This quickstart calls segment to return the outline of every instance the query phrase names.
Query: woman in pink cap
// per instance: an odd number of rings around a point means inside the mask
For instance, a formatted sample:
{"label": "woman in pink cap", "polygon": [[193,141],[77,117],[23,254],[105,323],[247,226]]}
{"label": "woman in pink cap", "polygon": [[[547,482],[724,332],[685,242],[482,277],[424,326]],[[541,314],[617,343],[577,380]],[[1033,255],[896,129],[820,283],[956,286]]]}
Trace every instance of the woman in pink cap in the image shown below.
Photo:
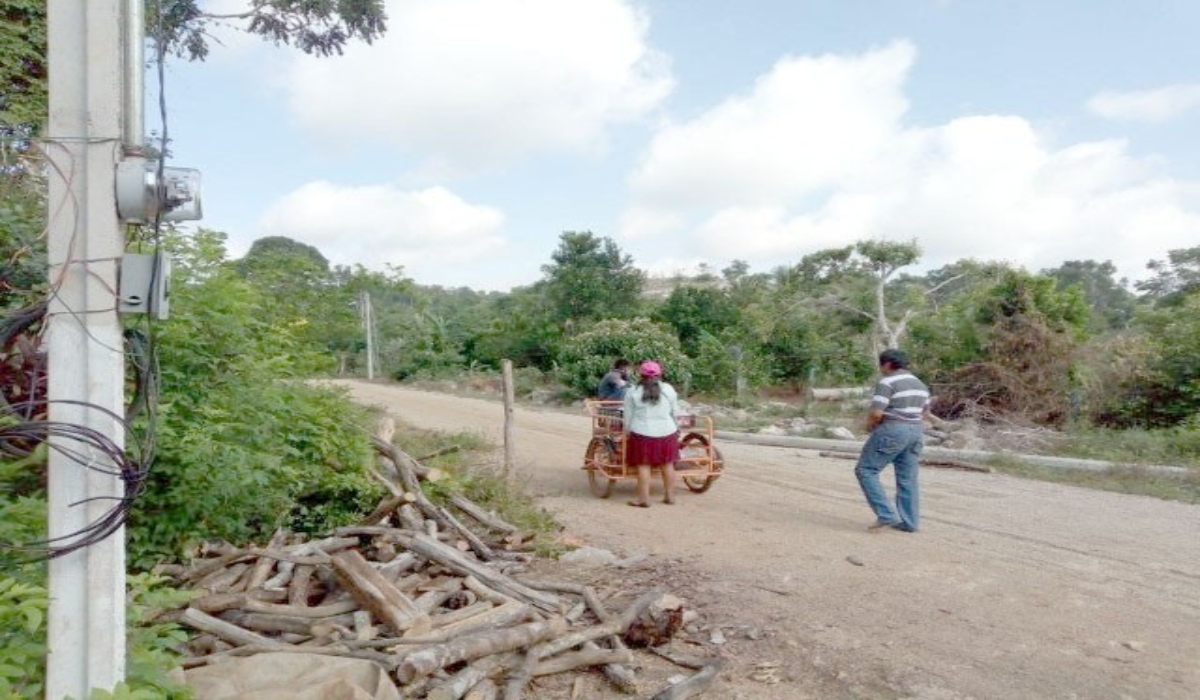
{"label": "woman in pink cap", "polygon": [[663,479],[665,505],[674,503],[675,464],[679,458],[676,416],[678,412],[678,397],[673,387],[662,380],[662,369],[658,362],[647,360],[639,365],[639,383],[627,390],[624,400],[625,464],[637,466],[637,499],[628,503],[632,506],[648,508],[651,470],[658,467]]}

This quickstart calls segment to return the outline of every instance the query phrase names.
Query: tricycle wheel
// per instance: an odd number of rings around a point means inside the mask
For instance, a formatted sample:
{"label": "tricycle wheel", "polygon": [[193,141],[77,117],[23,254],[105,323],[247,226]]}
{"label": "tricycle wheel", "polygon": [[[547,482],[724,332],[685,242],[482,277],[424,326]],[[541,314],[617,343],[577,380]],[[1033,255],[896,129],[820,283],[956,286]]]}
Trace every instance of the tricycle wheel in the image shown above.
{"label": "tricycle wheel", "polygon": [[595,436],[588,444],[585,454],[585,465],[591,490],[594,495],[600,498],[608,498],[613,492],[615,485],[615,480],[608,477],[603,465],[612,465],[619,457],[608,440]]}
{"label": "tricycle wheel", "polygon": [[[725,462],[718,448],[711,447],[713,462],[704,476],[693,476],[681,475],[682,480],[689,490],[696,493],[704,493],[709,489],[719,476]],[[692,432],[685,435],[680,441],[680,448],[681,458],[686,458],[690,455],[707,458],[710,445],[708,438],[701,434]]]}

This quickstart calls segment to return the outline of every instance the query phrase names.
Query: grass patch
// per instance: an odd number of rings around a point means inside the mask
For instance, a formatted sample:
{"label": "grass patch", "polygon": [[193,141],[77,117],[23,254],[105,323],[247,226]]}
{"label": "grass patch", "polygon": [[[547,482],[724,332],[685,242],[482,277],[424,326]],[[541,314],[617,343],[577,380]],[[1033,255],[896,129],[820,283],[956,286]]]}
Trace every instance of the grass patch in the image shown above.
{"label": "grass patch", "polygon": [[1192,469],[1184,475],[1159,474],[1136,466],[1116,467],[1100,471],[1046,467],[1022,462],[1016,458],[1007,456],[988,459],[988,464],[997,472],[1018,477],[1126,494],[1140,495],[1192,504],[1200,504],[1200,469]]}
{"label": "grass patch", "polygon": [[1095,428],[1076,428],[1065,432],[1066,439],[1056,453],[1061,456],[1069,456],[1132,464],[1159,464],[1200,468],[1200,426],[1186,425],[1167,429],[1143,430],[1132,429],[1118,430]]}

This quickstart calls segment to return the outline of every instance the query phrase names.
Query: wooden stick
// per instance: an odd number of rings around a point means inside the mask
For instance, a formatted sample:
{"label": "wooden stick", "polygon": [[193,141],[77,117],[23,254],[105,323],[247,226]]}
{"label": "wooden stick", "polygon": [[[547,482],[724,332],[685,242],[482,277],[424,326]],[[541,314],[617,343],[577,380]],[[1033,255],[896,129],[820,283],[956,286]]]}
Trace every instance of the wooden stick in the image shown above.
{"label": "wooden stick", "polygon": [[[268,579],[276,563],[273,559],[261,556],[254,566],[244,590],[252,590],[260,587]],[[282,547],[287,542],[288,532],[281,527],[271,537],[266,547],[269,551]]]}
{"label": "wooden stick", "polygon": [[334,617],[318,618],[310,618],[286,615],[253,613],[237,610],[231,610],[224,613],[221,619],[248,630],[259,632],[287,632],[304,635],[312,635],[313,624],[353,624],[352,614],[345,614]]}
{"label": "wooden stick", "polygon": [[450,642],[415,651],[407,655],[396,670],[396,676],[403,683],[409,683],[417,678],[426,676],[445,666],[463,661],[468,661],[532,645],[562,635],[568,628],[568,623],[562,617],[530,623],[507,629],[491,630],[459,638]]}
{"label": "wooden stick", "polygon": [[295,606],[307,606],[311,588],[312,578],[316,570],[314,566],[308,565],[298,565],[295,570],[291,584],[288,590],[288,604]]}
{"label": "wooden stick", "polygon": [[510,668],[520,661],[520,656],[512,653],[504,653],[481,658],[463,668],[428,693],[425,700],[460,700],[473,688],[493,674],[503,673],[505,668]]}
{"label": "wooden stick", "polygon": [[401,506],[414,500],[410,493],[401,492],[384,499],[371,513],[360,521],[360,524],[365,526],[376,525],[384,520],[391,515],[391,513]]}
{"label": "wooden stick", "polygon": [[563,654],[554,658],[537,663],[532,670],[532,675],[536,677],[561,673],[582,667],[602,666],[614,664],[627,664],[633,662],[633,653],[627,649],[613,650],[596,648]]}
{"label": "wooden stick", "polygon": [[515,400],[514,393],[513,364],[510,359],[502,359],[503,403],[504,407],[503,440],[504,454],[503,473],[506,480],[511,484],[516,475],[516,458],[514,410]]}
{"label": "wooden stick", "polygon": [[352,600],[313,607],[275,604],[249,599],[241,604],[242,609],[248,612],[282,615],[314,619],[332,617],[352,612],[360,608],[359,602]]}
{"label": "wooden stick", "polygon": [[561,603],[557,596],[535,590],[515,580],[467,558],[460,552],[425,535],[419,535],[408,542],[408,548],[417,554],[438,563],[463,576],[473,576],[488,587],[522,601],[530,603],[546,611],[557,613]]}
{"label": "wooden stick", "polygon": [[472,518],[487,527],[495,531],[510,535],[518,532],[517,528],[503,520],[493,513],[486,510],[468,498],[460,494],[452,494],[448,497],[451,503]]}
{"label": "wooden stick", "polygon": [[389,655],[369,650],[350,650],[333,647],[307,647],[281,645],[277,646],[248,645],[200,657],[183,660],[182,664],[183,668],[192,668],[219,662],[231,657],[241,657],[264,653],[299,653],[352,658],[357,658],[369,660],[379,664],[388,670],[396,664],[395,659]]}
{"label": "wooden stick", "polygon": [[684,700],[704,692],[713,684],[719,672],[724,665],[724,661],[720,659],[715,659],[698,672],[687,679],[665,689],[653,696],[652,700]]}
{"label": "wooden stick", "polygon": [[209,633],[239,646],[248,645],[261,646],[267,648],[284,648],[288,646],[211,616],[193,608],[186,608],[180,617],[181,622],[195,629]]}
{"label": "wooden stick", "polygon": [[486,678],[468,692],[463,698],[463,700],[496,700],[499,696],[499,688],[493,680]]}
{"label": "wooden stick", "polygon": [[428,630],[429,620],[428,615],[414,605],[412,601],[381,574],[355,550],[349,550],[333,555],[331,563],[335,574],[342,585],[361,605],[386,622],[398,633],[414,628],[419,632]]}
{"label": "wooden stick", "polygon": [[605,623],[560,637],[540,646],[539,650],[541,658],[547,658],[589,641],[620,634],[627,630],[641,614],[663,595],[662,591],[655,589],[643,594],[619,616]]}
{"label": "wooden stick", "polygon": [[488,561],[495,558],[492,550],[476,535],[453,516],[447,509],[439,507],[437,510],[442,519],[450,525],[453,530],[458,532],[467,542],[472,550],[484,561]]}

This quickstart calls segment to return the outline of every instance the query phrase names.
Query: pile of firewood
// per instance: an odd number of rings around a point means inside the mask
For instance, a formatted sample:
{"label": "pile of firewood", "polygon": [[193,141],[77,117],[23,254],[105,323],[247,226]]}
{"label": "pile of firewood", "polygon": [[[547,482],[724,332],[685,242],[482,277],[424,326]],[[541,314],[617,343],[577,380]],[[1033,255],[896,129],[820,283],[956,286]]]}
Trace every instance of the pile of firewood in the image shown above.
{"label": "pile of firewood", "polygon": [[[534,678],[594,666],[622,692],[637,693],[637,680],[629,665],[634,658],[623,640],[627,632],[672,619],[655,605],[664,595],[658,590],[640,596],[618,614],[609,611],[593,587],[574,583],[537,580],[521,576],[533,555],[517,551],[523,541],[515,528],[461,495],[452,495],[449,502],[479,530],[471,528],[447,508],[433,504],[420,490],[420,479],[438,476],[385,439],[375,439],[381,458],[377,475],[392,492],[360,525],[338,529],[326,538],[309,540],[280,530],[264,548],[238,548],[225,544],[206,547],[189,566],[166,569],[185,585],[203,593],[178,615],[179,622],[197,631],[185,668],[261,653],[309,653],[371,660],[386,670],[406,697],[456,700],[463,697],[521,699]],[[684,682],[659,694],[665,698],[690,697]],[[704,678],[695,678],[705,687],[716,669],[708,668]]]}

